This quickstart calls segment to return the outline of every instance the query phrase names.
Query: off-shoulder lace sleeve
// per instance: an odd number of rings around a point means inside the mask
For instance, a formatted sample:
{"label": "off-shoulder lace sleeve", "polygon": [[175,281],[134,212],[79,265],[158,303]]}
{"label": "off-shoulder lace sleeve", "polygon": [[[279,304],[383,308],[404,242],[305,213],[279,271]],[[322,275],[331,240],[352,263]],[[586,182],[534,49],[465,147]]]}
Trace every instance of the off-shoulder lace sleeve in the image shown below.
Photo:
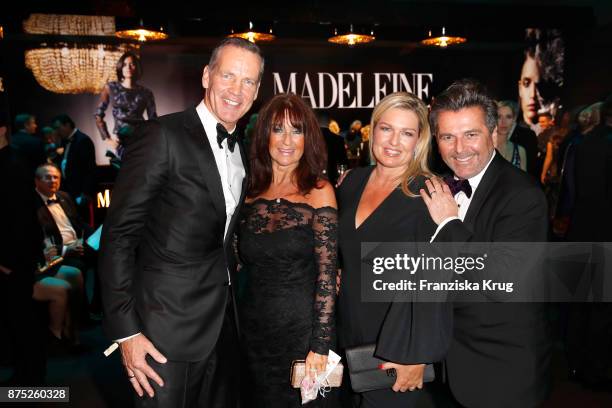
{"label": "off-shoulder lace sleeve", "polygon": [[310,349],[319,354],[327,355],[335,332],[335,322],[334,318],[336,294],[337,256],[337,210],[330,207],[324,207],[315,210],[313,221],[314,241],[314,252],[318,273],[315,296],[313,325]]}

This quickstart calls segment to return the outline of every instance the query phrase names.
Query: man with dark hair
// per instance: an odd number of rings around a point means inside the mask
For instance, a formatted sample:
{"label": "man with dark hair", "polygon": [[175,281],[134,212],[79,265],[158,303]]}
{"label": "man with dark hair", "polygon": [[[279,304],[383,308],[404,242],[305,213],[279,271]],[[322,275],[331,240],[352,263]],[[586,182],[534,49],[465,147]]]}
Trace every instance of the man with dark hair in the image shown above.
{"label": "man with dark hair", "polygon": [[37,128],[36,117],[30,114],[25,113],[16,115],[15,122],[15,131],[10,140],[11,148],[23,157],[29,167],[32,175],[38,165],[46,162],[46,156],[42,139],[36,135]]}
{"label": "man with dark hair", "polygon": [[74,122],[66,113],[53,118],[52,123],[53,128],[57,131],[63,142],[65,148],[61,164],[61,170],[63,181],[63,190],[70,194],[80,208],[80,213],[84,219],[89,219],[89,215],[86,210],[89,204],[95,195],[96,189],[96,166],[94,145],[89,136],[85,134],[76,127]]}
{"label": "man with dark hair", "polygon": [[232,236],[246,191],[246,156],[237,134],[236,123],[249,111],[258,92],[264,64],[259,47],[245,40],[232,38],[223,40],[213,52],[209,65],[204,67],[202,84],[206,91],[203,101],[196,107],[146,122],[135,134],[127,149],[114,189],[112,203],[104,225],[99,266],[104,310],[104,326],[109,337],[119,343],[127,376],[137,394],[142,397],[145,393],[151,398],[135,398],[138,407],[233,407],[237,405],[239,358],[233,291],[236,265],[233,253]]}
{"label": "man with dark hair", "polygon": [[[438,228],[432,239],[437,242],[538,242],[547,240],[547,207],[545,198],[539,186],[526,174],[506,161],[493,147],[493,136],[496,131],[497,111],[496,105],[479,83],[472,80],[462,80],[454,83],[435,99],[430,116],[430,120],[442,158],[455,175],[443,181],[436,179],[428,180],[421,194]],[[460,297],[454,304],[454,336],[445,362],[451,391],[458,403],[467,407],[535,407],[546,398],[548,391],[549,344],[545,308],[539,304],[495,302],[485,293],[478,293],[483,299]]]}

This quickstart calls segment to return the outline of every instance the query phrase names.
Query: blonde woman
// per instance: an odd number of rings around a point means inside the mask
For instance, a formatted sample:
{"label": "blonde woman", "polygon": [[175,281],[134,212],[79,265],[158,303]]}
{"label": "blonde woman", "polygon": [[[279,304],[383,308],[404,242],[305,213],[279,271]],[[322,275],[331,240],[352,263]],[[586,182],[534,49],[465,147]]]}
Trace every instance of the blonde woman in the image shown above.
{"label": "blonde woman", "polygon": [[339,318],[338,328],[340,344],[344,348],[376,343],[376,356],[388,361],[383,368],[396,370],[397,378],[392,388],[361,393],[359,407],[414,407],[421,393],[425,364],[442,359],[448,344],[449,310],[445,304],[405,303],[362,303],[360,270],[362,242],[428,242],[436,229],[418,192],[431,173],[428,167],[431,139],[427,108],[421,100],[409,93],[394,93],[384,98],[375,108],[372,115],[369,151],[376,165],[351,170],[338,189],[339,215],[339,246],[343,266],[338,308]]}

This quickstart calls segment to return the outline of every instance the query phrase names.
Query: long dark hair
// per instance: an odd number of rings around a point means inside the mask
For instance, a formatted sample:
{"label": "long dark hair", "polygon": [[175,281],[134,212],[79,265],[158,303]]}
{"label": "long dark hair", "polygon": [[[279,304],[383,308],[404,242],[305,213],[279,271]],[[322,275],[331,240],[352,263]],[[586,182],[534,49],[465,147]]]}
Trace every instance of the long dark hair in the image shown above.
{"label": "long dark hair", "polygon": [[260,110],[253,135],[250,154],[250,174],[248,196],[255,197],[266,191],[272,182],[272,162],[269,150],[270,135],[274,126],[283,125],[286,115],[294,128],[301,129],[304,135],[304,152],[293,175],[296,184],[301,195],[306,195],[314,188],[320,188],[319,182],[327,165],[327,150],[316,118],[311,108],[299,97],[294,94],[277,94]]}

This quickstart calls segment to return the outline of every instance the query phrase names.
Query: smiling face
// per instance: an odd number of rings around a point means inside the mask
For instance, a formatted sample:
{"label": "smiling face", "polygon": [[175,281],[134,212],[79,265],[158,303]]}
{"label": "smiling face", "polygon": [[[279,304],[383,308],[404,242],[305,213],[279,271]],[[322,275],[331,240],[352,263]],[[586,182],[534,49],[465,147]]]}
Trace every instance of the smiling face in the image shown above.
{"label": "smiling face", "polygon": [[372,152],[377,163],[385,167],[396,168],[407,167],[409,162],[414,158],[414,152],[419,136],[419,123],[417,115],[412,111],[404,109],[393,108],[388,110],[382,114],[375,126],[372,137]]}
{"label": "smiling face", "polygon": [[536,87],[540,79],[539,74],[539,70],[535,59],[530,56],[527,56],[523,65],[521,73],[521,77],[518,83],[519,98],[524,121],[528,124],[534,124],[537,120],[537,114],[539,106],[539,95]]}
{"label": "smiling face", "polygon": [[304,152],[304,133],[302,129],[291,124],[288,115],[284,115],[283,123],[273,123],[269,138],[269,151],[271,158],[273,167],[280,167],[287,168],[291,170],[296,169]]}
{"label": "smiling face", "polygon": [[238,121],[250,108],[257,95],[259,87],[259,76],[261,64],[261,60],[258,55],[250,51],[234,46],[227,46],[219,51],[219,55],[215,66],[205,66],[201,83],[206,90],[204,101],[208,109],[223,126],[229,131],[233,129]]}
{"label": "smiling face", "polygon": [[438,118],[437,141],[439,150],[443,160],[453,171],[455,175],[461,179],[469,179],[482,171],[489,161],[494,149],[493,136],[487,128],[485,120],[485,112],[479,107],[472,107],[453,111],[441,111]]}

